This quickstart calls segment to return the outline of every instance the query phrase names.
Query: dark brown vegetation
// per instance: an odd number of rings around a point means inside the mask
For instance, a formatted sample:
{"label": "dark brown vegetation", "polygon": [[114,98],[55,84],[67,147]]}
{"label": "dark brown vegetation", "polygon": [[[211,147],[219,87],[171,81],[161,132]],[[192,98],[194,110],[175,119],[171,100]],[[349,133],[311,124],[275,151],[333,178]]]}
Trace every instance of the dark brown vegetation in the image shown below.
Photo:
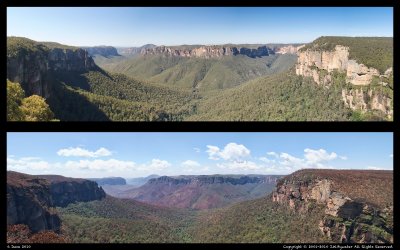
{"label": "dark brown vegetation", "polygon": [[284,178],[284,179],[303,178],[326,178],[332,180],[333,190],[337,191],[346,195],[353,199],[369,203],[370,204],[382,208],[393,204],[393,171],[373,170],[339,170],[317,169],[304,169],[296,172]]}
{"label": "dark brown vegetation", "polygon": [[32,233],[27,225],[21,224],[11,225],[7,226],[7,243],[47,243],[45,244],[54,243],[67,243],[70,241],[63,235],[57,234],[53,231],[47,230],[36,233]]}

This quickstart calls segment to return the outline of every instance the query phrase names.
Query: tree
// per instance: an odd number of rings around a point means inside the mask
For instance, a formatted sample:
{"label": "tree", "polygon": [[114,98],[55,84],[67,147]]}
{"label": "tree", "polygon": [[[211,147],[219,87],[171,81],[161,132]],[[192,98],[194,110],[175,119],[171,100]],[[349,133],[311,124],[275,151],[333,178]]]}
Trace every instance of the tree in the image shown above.
{"label": "tree", "polygon": [[14,83],[8,80],[7,81],[7,120],[10,121],[22,121],[24,117],[24,115],[20,107],[23,97],[24,99],[25,94],[23,90],[19,84],[18,83]]}
{"label": "tree", "polygon": [[53,119],[54,115],[52,111],[50,110],[49,106],[45,101],[45,99],[37,95],[33,95],[31,96],[23,99],[21,109],[23,113],[25,116],[25,121],[49,121]]}
{"label": "tree", "polygon": [[59,121],[54,119],[54,115],[49,106],[42,97],[35,95],[25,98],[25,92],[21,87],[19,83],[13,83],[7,79],[7,120],[10,121]]}

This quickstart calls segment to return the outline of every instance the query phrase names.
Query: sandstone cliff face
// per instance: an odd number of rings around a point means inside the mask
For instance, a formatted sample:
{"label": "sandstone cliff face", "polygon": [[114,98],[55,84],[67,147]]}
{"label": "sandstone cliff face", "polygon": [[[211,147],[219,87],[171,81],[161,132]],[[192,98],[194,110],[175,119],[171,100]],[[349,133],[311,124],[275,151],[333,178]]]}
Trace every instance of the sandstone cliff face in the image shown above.
{"label": "sandstone cliff face", "polygon": [[238,178],[222,176],[185,176],[176,178],[167,176],[163,176],[157,178],[151,179],[147,182],[150,184],[160,184],[183,185],[196,185],[219,184],[226,184],[224,183],[235,185],[243,185],[253,183],[264,183],[275,184],[279,177],[269,176],[262,177],[254,176],[242,176]]}
{"label": "sandstone cliff face", "polygon": [[97,183],[92,181],[86,180],[82,181],[68,180],[63,181],[51,181],[50,190],[55,207],[56,206],[64,207],[71,203],[78,202],[85,202],[95,200],[99,200],[105,197],[105,193],[101,187],[99,188]]}
{"label": "sandstone cliff face", "polygon": [[274,52],[277,54],[297,54],[298,50],[304,47],[306,45],[296,46],[291,45],[287,46],[284,46],[279,48]]}
{"label": "sandstone cliff face", "polygon": [[24,224],[28,225],[32,232],[38,232],[44,230],[53,230],[59,233],[61,221],[56,212],[55,206],[65,206],[70,203],[82,201],[88,201],[102,199],[105,195],[104,191],[98,187],[96,183],[91,181],[81,179],[67,178],[59,176],[39,176],[29,175],[11,171],[7,171],[7,225],[18,224]]}
{"label": "sandstone cliff face", "polygon": [[298,61],[296,65],[296,74],[299,75],[313,77],[314,81],[319,84],[323,83],[318,76],[320,70],[325,70],[329,73],[337,69],[340,72],[346,73],[346,81],[356,85],[367,85],[371,83],[373,76],[380,76],[378,69],[370,68],[366,66],[358,63],[354,60],[349,60],[349,48],[336,44],[335,51],[329,51],[307,50],[298,53]]}
{"label": "sandstone cliff face", "polygon": [[143,49],[148,49],[157,47],[156,45],[152,44],[147,44],[140,47],[131,47],[119,48],[117,49],[118,53],[128,56],[137,55],[135,54],[140,54]]}
{"label": "sandstone cliff face", "polygon": [[287,205],[292,210],[299,213],[307,213],[310,206],[320,205],[324,211],[325,216],[320,221],[318,226],[322,234],[335,242],[342,243],[393,243],[393,225],[389,222],[393,220],[393,206],[382,209],[373,206],[365,202],[355,200],[333,189],[333,181],[329,179],[311,178],[299,179],[285,180],[279,183],[276,189],[271,195],[272,201]]}
{"label": "sandstone cliff face", "polygon": [[27,96],[35,94],[48,98],[51,93],[51,82],[48,78],[51,73],[59,71],[68,72],[82,72],[94,69],[96,68],[95,63],[86,50],[80,49],[73,50],[69,49],[54,48],[52,49],[40,49],[34,52],[7,57],[7,78],[11,81],[20,83],[26,93]]}
{"label": "sandstone cliff face", "polygon": [[18,224],[24,224],[28,225],[32,232],[37,232],[43,230],[53,230],[57,232],[60,230],[61,221],[57,214],[51,209],[54,205],[50,191],[49,183],[45,179],[37,178],[33,178],[32,176],[20,174],[15,172],[7,172],[7,225]]}
{"label": "sandstone cliff face", "polygon": [[143,202],[155,205],[176,208],[207,209],[222,207],[238,202],[264,196],[270,193],[275,186],[276,182],[281,176],[234,176],[214,175],[192,176],[189,175],[185,176],[177,176],[173,177],[165,176],[151,179],[145,184],[137,188],[127,189],[117,192],[113,191],[106,187],[106,191],[111,195],[122,198],[134,199]]}
{"label": "sandstone cliff face", "polygon": [[352,89],[353,90],[342,89],[342,97],[345,104],[350,108],[354,110],[368,111],[369,110],[379,110],[386,114],[389,118],[393,116],[392,99],[378,92],[372,90]]}
{"label": "sandstone cliff face", "polygon": [[231,47],[217,46],[202,46],[198,48],[188,49],[178,49],[162,46],[152,48],[145,48],[141,50],[141,55],[160,55],[169,56],[190,57],[213,58],[217,58],[225,56],[245,55],[253,58],[258,57],[267,56],[274,53],[274,51],[266,46],[262,46],[256,49]]}
{"label": "sandstone cliff face", "polygon": [[[353,60],[349,60],[349,48],[337,44],[334,51],[305,50],[307,51],[298,52],[298,61],[296,65],[296,74],[308,77],[312,77],[317,84],[326,86],[332,84],[332,72],[335,71],[345,74],[345,81],[354,85],[369,86],[375,77],[389,77],[392,72],[390,67],[382,76],[377,69],[370,68]],[[345,104],[350,108],[354,110],[359,110],[363,112],[370,110],[381,110],[387,117],[391,118],[393,114],[393,109],[391,103],[391,98],[371,89],[367,90],[358,89],[352,90],[342,89],[342,98]],[[388,83],[380,82],[384,87]]]}

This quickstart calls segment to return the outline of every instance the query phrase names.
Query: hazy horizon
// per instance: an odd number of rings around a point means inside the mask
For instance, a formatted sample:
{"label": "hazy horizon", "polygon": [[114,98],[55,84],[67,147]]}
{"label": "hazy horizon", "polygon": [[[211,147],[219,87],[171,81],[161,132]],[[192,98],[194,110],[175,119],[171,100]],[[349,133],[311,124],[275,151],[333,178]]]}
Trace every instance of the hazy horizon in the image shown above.
{"label": "hazy horizon", "polygon": [[[40,41],[32,39],[28,37],[23,37],[33,40],[37,42],[54,42],[59,43],[63,45],[67,45],[72,46],[84,48],[82,47],[96,47],[109,46],[113,47],[117,49],[131,48],[136,47],[141,47],[147,45],[154,45],[158,47],[161,46],[169,47],[188,46],[215,46],[236,45],[246,45],[250,46],[255,45],[272,45],[276,44],[295,45],[302,45],[307,43],[292,42],[294,43],[275,43],[271,42],[263,43],[231,43],[211,44],[170,44],[172,45],[160,44],[148,43],[137,46],[118,46],[103,44],[88,46],[90,45],[76,45],[64,44],[57,41]],[[382,36],[378,37],[392,38],[392,36],[386,36],[388,37]],[[311,42],[318,38],[317,36],[316,38],[310,41]],[[10,37],[19,37],[17,36],[7,36]],[[363,36],[359,36],[357,37],[361,37]],[[349,37],[351,36],[346,36]]]}
{"label": "hazy horizon", "polygon": [[257,44],[280,43],[286,44],[297,43],[308,43],[321,36],[378,36],[393,37],[393,8],[389,7],[146,7],[142,8],[134,7],[113,8],[91,7],[65,7],[61,8],[51,7],[42,8],[28,7],[8,7],[7,12],[7,36],[22,36],[38,41],[51,41],[73,46],[95,46],[104,45],[118,47],[137,47],[147,44],[171,46],[198,44]]}
{"label": "hazy horizon", "polygon": [[[304,169],[300,169],[286,174],[228,174],[230,173],[222,174],[193,174],[171,175],[167,175],[151,174],[143,176],[128,177],[118,176],[114,176],[92,177],[74,177],[65,175],[55,174],[34,174],[39,176],[41,175],[45,176],[50,175],[58,175],[71,178],[79,178],[83,179],[98,178],[122,178],[126,180],[128,179],[145,178],[152,176],[158,176],[152,178],[158,178],[163,176],[174,177],[180,177],[201,176],[276,176],[289,175],[295,172]],[[393,169],[333,169],[329,168],[323,169],[313,168],[307,169],[309,170],[330,170],[351,171],[355,171],[353,170],[362,171],[393,171]],[[20,171],[10,170],[6,170],[8,171],[12,171],[21,173],[31,175],[31,174]]]}

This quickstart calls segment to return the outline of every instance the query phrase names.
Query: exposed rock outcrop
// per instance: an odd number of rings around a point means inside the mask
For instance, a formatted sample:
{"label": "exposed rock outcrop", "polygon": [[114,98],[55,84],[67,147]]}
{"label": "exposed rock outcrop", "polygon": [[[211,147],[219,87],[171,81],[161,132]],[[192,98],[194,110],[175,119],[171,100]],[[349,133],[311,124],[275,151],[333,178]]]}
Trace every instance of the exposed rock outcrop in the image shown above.
{"label": "exposed rock outcrop", "polygon": [[54,207],[59,206],[65,206],[71,203],[82,201],[88,201],[101,199],[105,197],[104,191],[98,187],[96,182],[82,179],[68,178],[60,176],[41,176],[29,175],[11,171],[7,171],[7,225],[18,224],[24,224],[28,225],[32,232],[37,232],[43,230],[52,230],[58,232],[60,229],[61,222]]}
{"label": "exposed rock outcrop", "polygon": [[7,225],[18,224],[24,224],[28,225],[32,232],[36,232],[44,230],[53,230],[59,233],[61,222],[61,220],[52,208],[54,205],[48,181],[44,179],[33,176],[21,174],[20,173],[8,171],[7,174]]}
{"label": "exposed rock outcrop", "polygon": [[7,54],[7,77],[10,81],[20,83],[26,93],[27,97],[34,94],[48,98],[51,93],[51,81],[49,78],[52,72],[56,72],[60,71],[67,72],[83,72],[97,68],[93,60],[89,55],[87,51],[79,48],[74,49],[59,47],[61,48],[53,47],[49,48],[44,45],[28,39],[22,38],[8,38],[7,43],[12,43],[16,39],[23,39],[34,48],[29,50],[22,46],[19,48],[13,48],[16,52]]}
{"label": "exposed rock outcrop", "polygon": [[257,49],[253,49],[242,47],[216,46],[201,46],[197,48],[188,49],[184,49],[162,46],[152,48],[146,48],[142,49],[141,54],[144,55],[160,55],[169,56],[190,57],[213,58],[217,58],[227,56],[245,55],[252,58],[258,57],[267,56],[275,53],[272,49],[265,46],[258,47]]}
{"label": "exposed rock outcrop", "polygon": [[305,45],[298,46],[288,45],[289,46],[285,46],[277,48],[275,51],[276,54],[297,54],[299,49],[303,48]]}
{"label": "exposed rock outcrop", "polygon": [[[391,68],[387,69],[383,75],[376,69],[361,64],[354,60],[349,60],[349,48],[341,45],[336,45],[333,51],[315,50],[309,49],[298,52],[298,61],[296,65],[296,74],[311,78],[319,85],[329,86],[332,82],[333,76],[333,72],[337,72],[343,74],[346,82],[355,85],[368,86],[373,82],[374,78],[379,79],[387,79],[392,73]],[[371,110],[380,110],[390,119],[393,114],[393,108],[392,101],[390,97],[372,89],[366,90],[359,89],[351,90],[342,88],[342,98],[346,106],[354,110],[359,110],[363,112]],[[388,83],[381,80],[380,84],[385,87]]]}
{"label": "exposed rock outcrop", "polygon": [[71,203],[78,202],[85,202],[93,200],[99,200],[105,197],[105,192],[101,187],[99,188],[97,183],[93,181],[83,179],[75,178],[69,178],[61,176],[55,175],[39,175],[38,177],[44,178],[50,182],[50,190],[54,206],[64,207]]}
{"label": "exposed rock outcrop", "polygon": [[140,47],[131,47],[117,48],[118,53],[122,54],[123,55],[130,56],[138,54],[140,54],[143,49],[150,49],[158,46],[154,45],[155,44],[147,44]]}
{"label": "exposed rock outcrop", "polygon": [[372,89],[367,90],[359,89],[353,89],[349,90],[345,89],[342,89],[342,97],[345,104],[350,108],[354,110],[368,111],[369,110],[379,110],[386,114],[389,118],[393,116],[393,110],[392,99],[385,95],[377,91],[373,91]]}
{"label": "exposed rock outcrop", "polygon": [[359,199],[351,198],[340,192],[334,190],[334,180],[327,178],[323,178],[306,173],[301,176],[302,172],[298,172],[299,174],[293,178],[286,178],[278,182],[276,189],[271,195],[272,201],[287,205],[289,209],[304,214],[308,212],[310,207],[315,206],[314,204],[321,205],[325,215],[320,221],[318,226],[321,231],[321,233],[335,242],[354,243],[393,243],[393,207],[389,206],[384,209],[379,208]]}
{"label": "exposed rock outcrop", "polygon": [[[176,176],[172,177],[166,176],[151,179],[145,184],[137,188],[133,188],[129,190],[121,190],[121,192],[114,192],[109,194],[121,198],[128,198],[156,205],[177,208],[206,209],[221,207],[241,201],[261,197],[271,192],[275,186],[276,182],[281,176],[258,176],[253,175],[247,176],[201,175],[202,176],[185,175],[187,176]],[[110,189],[106,187],[108,193]]]}
{"label": "exposed rock outcrop", "polygon": [[206,175],[207,176],[182,176],[174,177],[164,176],[156,178],[151,179],[147,182],[150,184],[166,184],[164,183],[176,185],[184,184],[182,185],[195,184],[205,185],[210,184],[222,184],[226,183],[234,185],[243,185],[251,183],[268,183],[272,184],[276,183],[278,177],[268,176],[263,177],[257,176],[241,176],[237,178],[234,177]]}
{"label": "exposed rock outcrop", "polygon": [[314,81],[319,84],[323,83],[326,84],[325,82],[321,82],[319,75],[320,70],[325,70],[329,73],[337,69],[339,72],[346,73],[346,81],[356,85],[367,85],[371,83],[373,76],[380,76],[378,69],[370,68],[353,60],[349,60],[349,48],[341,45],[336,45],[334,51],[314,50],[308,49],[305,51],[298,52],[298,61],[296,65],[296,74],[299,75],[313,77]]}

